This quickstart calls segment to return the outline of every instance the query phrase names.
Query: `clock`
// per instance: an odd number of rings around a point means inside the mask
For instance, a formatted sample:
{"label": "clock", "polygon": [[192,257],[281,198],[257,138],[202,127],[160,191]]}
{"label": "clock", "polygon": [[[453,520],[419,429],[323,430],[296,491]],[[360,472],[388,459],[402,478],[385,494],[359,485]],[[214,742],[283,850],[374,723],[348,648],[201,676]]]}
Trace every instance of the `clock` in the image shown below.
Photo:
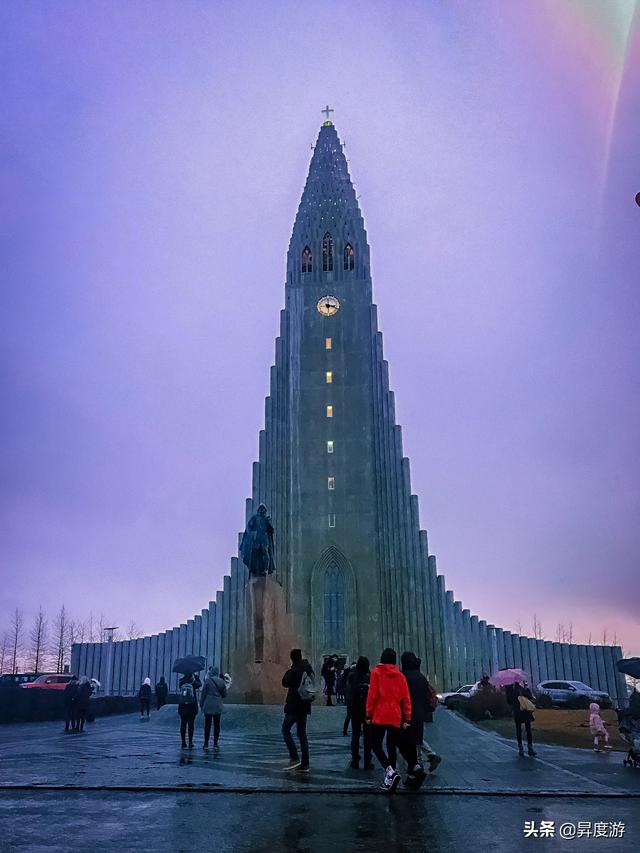
{"label": "clock", "polygon": [[334,316],[338,311],[340,307],[339,301],[336,297],[327,295],[320,299],[317,304],[317,309],[320,314],[327,317]]}

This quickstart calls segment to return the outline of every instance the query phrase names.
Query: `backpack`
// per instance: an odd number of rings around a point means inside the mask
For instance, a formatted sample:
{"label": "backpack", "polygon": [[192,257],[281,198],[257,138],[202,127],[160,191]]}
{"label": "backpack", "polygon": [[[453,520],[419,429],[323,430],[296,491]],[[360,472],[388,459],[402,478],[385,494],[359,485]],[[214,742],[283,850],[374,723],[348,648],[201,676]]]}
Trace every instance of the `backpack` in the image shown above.
{"label": "backpack", "polygon": [[179,698],[178,704],[183,706],[195,704],[196,701],[193,686],[191,683],[186,683],[182,686]]}
{"label": "backpack", "polygon": [[438,706],[438,697],[435,690],[429,682],[427,685],[426,709],[432,713],[435,712]]}
{"label": "backpack", "polygon": [[298,693],[302,701],[306,703],[310,703],[314,701],[316,697],[316,686],[312,678],[308,672],[303,672],[302,678],[298,689]]}

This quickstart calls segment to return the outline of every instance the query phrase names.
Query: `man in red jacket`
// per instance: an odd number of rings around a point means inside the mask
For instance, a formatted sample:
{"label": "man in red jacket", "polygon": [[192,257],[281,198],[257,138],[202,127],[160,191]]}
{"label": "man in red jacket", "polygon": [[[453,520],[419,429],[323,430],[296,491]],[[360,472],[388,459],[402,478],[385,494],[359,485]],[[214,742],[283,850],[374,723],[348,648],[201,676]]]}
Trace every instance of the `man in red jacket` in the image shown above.
{"label": "man in red jacket", "polygon": [[[390,794],[396,790],[400,781],[400,776],[396,770],[397,749],[400,750],[408,765],[409,772],[424,779],[424,772],[418,763],[415,751],[408,748],[408,742],[402,735],[402,729],[408,728],[412,714],[411,700],[407,681],[396,665],[396,652],[388,647],[382,652],[381,662],[372,670],[366,708],[367,721],[370,725],[372,750],[386,772],[381,787]],[[383,745],[385,734],[388,755],[384,752]]]}

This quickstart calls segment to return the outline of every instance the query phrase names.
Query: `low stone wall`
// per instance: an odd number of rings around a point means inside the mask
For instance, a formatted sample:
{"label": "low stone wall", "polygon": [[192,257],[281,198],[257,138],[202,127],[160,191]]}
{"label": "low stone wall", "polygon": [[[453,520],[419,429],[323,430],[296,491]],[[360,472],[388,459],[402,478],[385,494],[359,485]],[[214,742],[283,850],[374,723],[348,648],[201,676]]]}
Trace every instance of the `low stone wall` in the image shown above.
{"label": "low stone wall", "polygon": [[[7,688],[0,690],[0,724],[57,720],[65,720],[65,713],[63,691],[36,689]],[[135,697],[107,696],[91,698],[88,717],[101,717],[116,714],[130,713],[139,710],[139,700]]]}

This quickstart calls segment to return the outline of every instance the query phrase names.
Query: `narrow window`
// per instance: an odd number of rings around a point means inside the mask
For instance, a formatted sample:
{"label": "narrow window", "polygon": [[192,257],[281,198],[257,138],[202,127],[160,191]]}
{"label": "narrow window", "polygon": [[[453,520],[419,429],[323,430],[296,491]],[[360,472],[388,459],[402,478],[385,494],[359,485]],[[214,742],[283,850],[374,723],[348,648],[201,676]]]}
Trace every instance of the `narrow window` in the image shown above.
{"label": "narrow window", "polygon": [[327,405],[326,410],[326,414],[327,418],[332,418],[333,416],[333,409],[332,405]]}
{"label": "narrow window", "polygon": [[329,514],[328,517],[328,524],[329,528],[335,528],[336,524],[336,518],[335,514]]}
{"label": "narrow window", "polygon": [[327,443],[327,453],[333,453],[334,451],[334,444],[333,440],[328,440]]}
{"label": "narrow window", "polygon": [[312,273],[312,254],[310,249],[307,245],[302,252],[301,263],[301,269],[302,273]]}
{"label": "narrow window", "polygon": [[327,384],[331,384],[332,382],[332,373],[331,371],[327,371],[326,374],[326,382]]}
{"label": "narrow window", "polygon": [[353,271],[355,264],[355,255],[354,250],[351,244],[347,244],[344,249],[344,271]]}
{"label": "narrow window", "polygon": [[323,268],[325,272],[333,270],[333,239],[328,231],[323,237],[322,246]]}
{"label": "narrow window", "polygon": [[334,490],[335,488],[335,477],[331,476],[329,476],[327,482],[327,486],[328,490]]}
{"label": "narrow window", "polygon": [[329,337],[325,339],[325,349],[327,350],[331,350],[332,348],[332,338]]}

